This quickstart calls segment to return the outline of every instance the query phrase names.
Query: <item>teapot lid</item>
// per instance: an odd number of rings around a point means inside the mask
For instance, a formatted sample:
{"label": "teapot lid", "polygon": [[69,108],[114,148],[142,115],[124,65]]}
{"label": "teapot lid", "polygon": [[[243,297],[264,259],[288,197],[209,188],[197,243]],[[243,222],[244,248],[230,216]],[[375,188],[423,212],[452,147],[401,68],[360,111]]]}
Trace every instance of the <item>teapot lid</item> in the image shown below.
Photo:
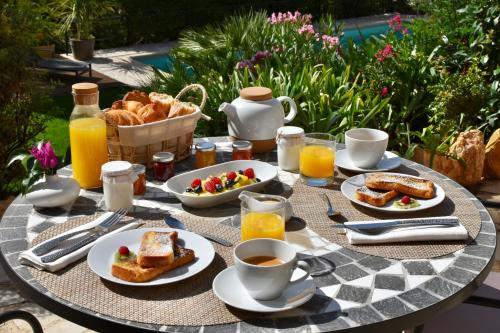
{"label": "teapot lid", "polygon": [[259,101],[268,100],[272,98],[272,90],[266,87],[248,87],[240,90],[240,97],[243,99],[254,101]]}

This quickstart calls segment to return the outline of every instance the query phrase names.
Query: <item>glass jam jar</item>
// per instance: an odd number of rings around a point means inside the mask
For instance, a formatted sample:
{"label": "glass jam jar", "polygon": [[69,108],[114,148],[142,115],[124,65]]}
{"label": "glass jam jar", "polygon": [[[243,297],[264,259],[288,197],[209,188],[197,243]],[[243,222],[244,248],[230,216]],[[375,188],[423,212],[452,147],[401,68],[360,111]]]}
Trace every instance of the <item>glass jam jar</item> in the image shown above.
{"label": "glass jam jar", "polygon": [[103,189],[104,199],[107,210],[112,211],[116,211],[120,209],[129,209],[133,204],[133,183],[137,178],[130,163],[125,161],[111,161],[102,165],[101,170],[101,176],[103,183]]}
{"label": "glass jam jar", "polygon": [[158,181],[165,181],[174,176],[174,160],[175,154],[168,152],[159,152],[153,155],[153,169],[154,179]]}
{"label": "glass jam jar", "polygon": [[208,142],[202,142],[195,145],[196,152],[195,156],[196,168],[201,168],[217,164],[216,163],[216,149],[215,144]]}
{"label": "glass jam jar", "polygon": [[234,141],[232,144],[233,151],[232,154],[232,160],[251,160],[252,158],[252,143],[249,141],[240,140],[238,141]]}
{"label": "glass jam jar", "polygon": [[145,194],[146,190],[146,173],[145,175],[146,170],[145,166],[140,164],[134,164],[133,163],[132,168],[134,172],[137,176],[138,177],[136,181],[135,181],[133,185],[134,191],[134,196],[141,196]]}

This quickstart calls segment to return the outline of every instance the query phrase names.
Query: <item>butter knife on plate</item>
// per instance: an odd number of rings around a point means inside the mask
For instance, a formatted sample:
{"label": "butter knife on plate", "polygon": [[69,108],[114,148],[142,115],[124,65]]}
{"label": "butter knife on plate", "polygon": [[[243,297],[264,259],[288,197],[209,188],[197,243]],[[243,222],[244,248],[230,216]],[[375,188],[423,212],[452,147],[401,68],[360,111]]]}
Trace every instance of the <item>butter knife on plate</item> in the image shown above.
{"label": "butter knife on plate", "polygon": [[[165,223],[170,227],[175,229],[179,229],[189,231],[186,227],[181,221],[174,217],[168,214],[166,214],[164,218]],[[197,234],[209,240],[217,243],[227,247],[232,247],[233,245],[231,242],[223,238],[205,233],[199,232],[194,232]]]}

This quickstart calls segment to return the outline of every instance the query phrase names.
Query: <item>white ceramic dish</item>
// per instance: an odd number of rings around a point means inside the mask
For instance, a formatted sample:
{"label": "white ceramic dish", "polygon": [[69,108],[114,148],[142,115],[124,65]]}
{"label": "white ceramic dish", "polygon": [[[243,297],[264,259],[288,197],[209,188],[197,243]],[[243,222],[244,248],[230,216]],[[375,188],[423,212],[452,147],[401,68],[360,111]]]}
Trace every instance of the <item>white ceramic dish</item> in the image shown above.
{"label": "white ceramic dish", "polygon": [[[345,180],[341,186],[341,191],[343,195],[353,202],[360,205],[373,209],[381,211],[400,213],[406,213],[424,210],[436,206],[442,202],[446,196],[444,190],[438,184],[434,183],[435,189],[435,196],[431,199],[425,199],[415,198],[420,204],[420,206],[407,209],[399,209],[392,206],[393,202],[401,199],[403,195],[399,195],[385,205],[380,207],[374,206],[356,199],[355,194],[356,189],[357,189],[364,185],[366,177],[368,177],[371,173],[367,173],[354,176]],[[422,178],[400,173],[387,173],[389,174],[406,176],[421,179]]]}
{"label": "white ceramic dish", "polygon": [[[142,228],[121,232],[97,242],[90,250],[87,259],[88,264],[91,270],[99,276],[105,279],[122,285],[145,286],[150,286],[167,284],[183,280],[200,272],[208,266],[212,261],[215,255],[215,251],[211,243],[206,239],[194,233],[182,230],[169,228]],[[128,282],[114,277],[111,273],[111,266],[114,261],[116,252],[120,246],[125,245],[136,254],[139,249],[142,236],[147,231],[178,231],[178,244],[186,248],[194,250],[195,254],[195,261],[165,273],[150,281],[141,283]]]}
{"label": "white ceramic dish", "polygon": [[401,162],[401,158],[392,152],[386,151],[377,165],[373,168],[365,169],[367,168],[361,168],[354,166],[352,162],[349,157],[347,150],[346,149],[337,151],[335,160],[335,164],[339,167],[348,170],[356,172],[367,172],[386,171],[394,169],[400,166]]}
{"label": "white ceramic dish", "polygon": [[[231,266],[219,273],[215,278],[212,285],[215,295],[225,303],[239,309],[257,312],[278,312],[293,309],[305,303],[314,296],[316,288],[311,277],[301,282],[296,285],[287,287],[277,299],[266,301],[259,301],[252,298],[243,286],[238,278],[235,266]],[[299,269],[297,269],[291,279],[296,279],[298,274],[305,274]]]}
{"label": "white ceramic dish", "polygon": [[[203,208],[215,206],[238,198],[239,193],[244,190],[256,192],[264,188],[267,183],[277,176],[277,167],[264,162],[253,160],[237,160],[216,165],[187,172],[173,177],[166,182],[164,186],[168,192],[173,193],[181,202],[187,206],[197,208]],[[205,196],[197,196],[184,193],[185,189],[190,185],[193,179],[197,178],[204,179],[211,175],[216,176],[224,172],[243,170],[247,168],[253,168],[256,176],[261,182],[249,185],[228,191]]]}

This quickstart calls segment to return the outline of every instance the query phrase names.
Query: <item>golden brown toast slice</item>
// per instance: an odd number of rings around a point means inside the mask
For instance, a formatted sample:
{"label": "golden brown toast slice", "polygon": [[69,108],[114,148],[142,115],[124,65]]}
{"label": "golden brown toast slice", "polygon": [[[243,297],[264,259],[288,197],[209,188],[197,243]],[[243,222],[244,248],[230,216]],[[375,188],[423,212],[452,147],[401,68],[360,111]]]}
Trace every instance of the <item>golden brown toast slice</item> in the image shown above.
{"label": "golden brown toast slice", "polygon": [[174,245],[177,238],[177,232],[163,232],[149,231],[144,233],[141,242],[140,248],[137,254],[137,262],[140,266],[147,267],[156,267],[165,266],[172,263],[174,260]]}
{"label": "golden brown toast slice", "polygon": [[365,186],[364,186],[356,190],[355,195],[356,199],[378,207],[385,205],[396,196],[398,195],[398,192],[392,190],[388,192],[377,192],[371,190]]}
{"label": "golden brown toast slice", "polygon": [[111,271],[112,275],[120,279],[131,282],[145,282],[151,280],[164,273],[184,265],[194,260],[195,258],[195,253],[193,250],[175,246],[175,256],[173,262],[167,265],[158,267],[141,267],[134,258],[128,260],[120,261],[113,263]]}
{"label": "golden brown toast slice", "polygon": [[429,199],[434,197],[434,183],[429,180],[415,178],[406,176],[383,173],[369,174],[365,181],[365,185],[370,189],[385,190],[389,191],[394,190],[401,193],[420,198]]}

